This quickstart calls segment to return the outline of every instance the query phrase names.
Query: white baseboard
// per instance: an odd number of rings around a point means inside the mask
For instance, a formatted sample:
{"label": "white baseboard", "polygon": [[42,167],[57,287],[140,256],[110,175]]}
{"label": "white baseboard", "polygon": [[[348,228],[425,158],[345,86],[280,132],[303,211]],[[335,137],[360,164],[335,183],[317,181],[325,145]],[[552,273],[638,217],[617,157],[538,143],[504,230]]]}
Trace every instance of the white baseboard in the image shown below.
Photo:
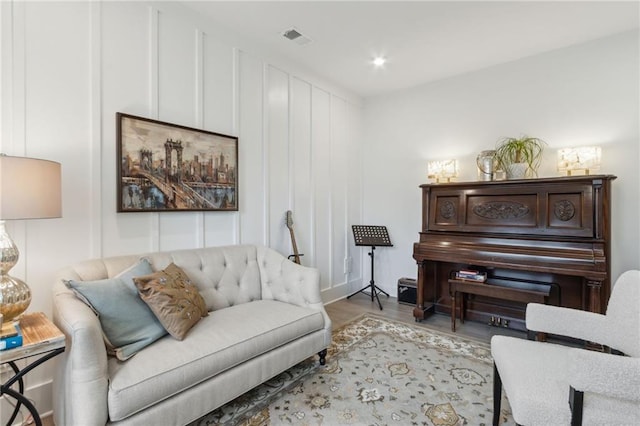
{"label": "white baseboard", "polygon": [[[53,412],[52,399],[52,380],[29,387],[25,390],[25,394],[29,400],[33,402],[41,418],[51,416]],[[13,406],[14,400],[6,395],[3,395],[0,399],[0,424],[7,424],[10,417],[13,412]],[[17,416],[15,425],[23,425],[23,421],[27,420],[29,416],[27,408],[21,407],[20,412]],[[30,423],[24,423],[25,426]]]}
{"label": "white baseboard", "polygon": [[359,289],[362,284],[362,279],[358,278],[350,281],[339,284],[329,289],[321,290],[321,296],[323,301],[325,305],[339,300],[343,299]]}

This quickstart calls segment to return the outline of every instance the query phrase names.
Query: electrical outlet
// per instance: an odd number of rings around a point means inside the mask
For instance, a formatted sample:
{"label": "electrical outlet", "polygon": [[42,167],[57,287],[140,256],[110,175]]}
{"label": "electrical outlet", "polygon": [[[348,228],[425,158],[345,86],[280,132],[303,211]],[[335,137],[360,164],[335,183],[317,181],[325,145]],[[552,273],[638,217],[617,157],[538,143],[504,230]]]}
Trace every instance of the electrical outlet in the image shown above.
{"label": "electrical outlet", "polygon": [[352,266],[352,259],[351,257],[348,257],[344,258],[344,265],[343,270],[344,274],[347,274],[351,272]]}

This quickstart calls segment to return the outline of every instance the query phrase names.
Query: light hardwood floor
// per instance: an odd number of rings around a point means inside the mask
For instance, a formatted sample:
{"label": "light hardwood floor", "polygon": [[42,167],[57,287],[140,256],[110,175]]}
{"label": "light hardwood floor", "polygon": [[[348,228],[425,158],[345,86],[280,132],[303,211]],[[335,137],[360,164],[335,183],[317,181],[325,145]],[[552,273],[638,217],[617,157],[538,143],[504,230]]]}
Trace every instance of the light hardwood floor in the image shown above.
{"label": "light hardwood floor", "polygon": [[[380,299],[383,309],[379,309],[377,301],[372,302],[370,296],[360,293],[348,299],[342,299],[326,305],[325,309],[332,320],[334,329],[339,327],[366,313],[370,313],[390,319],[413,324],[418,326],[432,329],[442,332],[451,333],[451,322],[450,315],[434,314],[419,322],[415,322],[412,313],[414,306],[399,303],[395,297],[387,297],[381,294]],[[455,335],[472,338],[489,343],[492,336],[497,334],[521,337],[526,337],[526,333],[509,329],[490,326],[483,323],[467,321],[462,325],[458,319]]]}

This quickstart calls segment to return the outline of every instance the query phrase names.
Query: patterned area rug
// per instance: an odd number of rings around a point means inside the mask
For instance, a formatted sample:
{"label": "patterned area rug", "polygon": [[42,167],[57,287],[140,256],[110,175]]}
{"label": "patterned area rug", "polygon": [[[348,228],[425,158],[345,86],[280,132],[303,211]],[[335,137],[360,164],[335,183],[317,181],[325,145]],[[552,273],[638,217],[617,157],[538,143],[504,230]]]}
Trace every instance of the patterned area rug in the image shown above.
{"label": "patterned area rug", "polygon": [[[317,357],[310,358],[192,424],[198,426],[223,424],[253,426],[290,424],[307,425],[381,425],[385,424],[450,426],[457,425],[489,425],[492,420],[492,392],[493,372],[489,346],[486,344],[367,314],[335,331],[325,366],[319,366]],[[513,424],[507,401],[503,401],[502,424]]]}

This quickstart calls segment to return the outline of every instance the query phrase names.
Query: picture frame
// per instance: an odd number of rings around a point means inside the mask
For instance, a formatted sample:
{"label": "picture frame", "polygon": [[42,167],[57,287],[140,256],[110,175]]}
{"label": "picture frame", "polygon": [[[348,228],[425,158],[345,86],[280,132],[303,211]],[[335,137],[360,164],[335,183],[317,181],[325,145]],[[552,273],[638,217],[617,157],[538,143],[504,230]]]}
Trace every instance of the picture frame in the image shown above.
{"label": "picture frame", "polygon": [[227,135],[118,112],[116,116],[117,140],[117,212],[222,211],[238,211],[238,138]]}

